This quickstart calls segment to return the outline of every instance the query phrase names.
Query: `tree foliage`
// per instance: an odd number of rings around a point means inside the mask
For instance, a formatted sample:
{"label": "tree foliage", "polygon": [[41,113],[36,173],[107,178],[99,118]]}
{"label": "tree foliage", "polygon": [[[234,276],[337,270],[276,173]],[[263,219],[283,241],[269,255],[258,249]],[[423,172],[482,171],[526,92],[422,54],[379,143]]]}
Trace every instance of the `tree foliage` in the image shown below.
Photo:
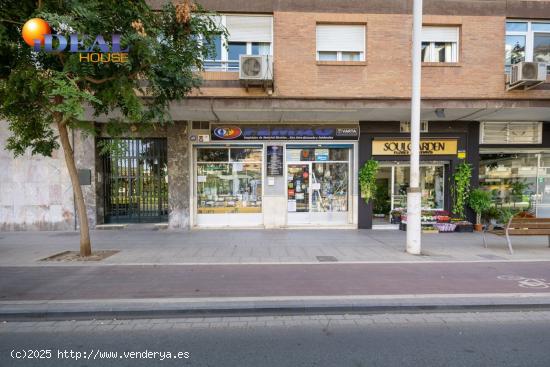
{"label": "tree foliage", "polygon": [[[28,149],[34,154],[49,155],[57,148],[56,133],[52,126],[55,113],[59,113],[68,128],[89,129],[90,125],[82,124],[85,108],[89,108],[93,116],[107,115],[116,110],[116,118],[110,118],[108,126],[110,135],[118,135],[131,124],[140,128],[171,122],[168,103],[184,98],[192,89],[200,86],[201,80],[198,71],[202,69],[202,62],[212,51],[212,36],[226,32],[212,17],[197,5],[187,1],[177,5],[168,2],[161,11],[152,10],[145,1],[95,0],[45,0],[40,2],[21,0],[3,0],[0,17],[0,118],[7,120],[12,134],[6,145],[17,157]],[[46,20],[52,28],[52,33],[88,35],[84,42],[84,47],[90,47],[97,35],[103,35],[109,43],[113,33],[121,34],[121,49],[129,47],[128,63],[102,63],[80,62],[79,53],[61,52],[56,53],[36,52],[24,42],[21,36],[22,25],[29,19],[37,17]]]}

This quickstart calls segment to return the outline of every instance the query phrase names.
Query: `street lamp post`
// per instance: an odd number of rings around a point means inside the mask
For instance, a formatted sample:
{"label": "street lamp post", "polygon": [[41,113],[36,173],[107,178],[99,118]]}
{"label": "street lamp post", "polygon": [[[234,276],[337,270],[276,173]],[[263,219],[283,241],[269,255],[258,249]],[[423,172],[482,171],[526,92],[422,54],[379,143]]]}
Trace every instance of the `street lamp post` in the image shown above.
{"label": "street lamp post", "polygon": [[421,99],[421,41],[422,19],[422,0],[414,0],[413,11],[412,63],[412,85],[411,108],[410,131],[411,135],[410,162],[410,186],[407,193],[407,229],[406,233],[407,237],[406,249],[408,253],[417,255],[421,254],[421,194],[419,185],[420,173],[419,154],[420,156],[420,121]]}

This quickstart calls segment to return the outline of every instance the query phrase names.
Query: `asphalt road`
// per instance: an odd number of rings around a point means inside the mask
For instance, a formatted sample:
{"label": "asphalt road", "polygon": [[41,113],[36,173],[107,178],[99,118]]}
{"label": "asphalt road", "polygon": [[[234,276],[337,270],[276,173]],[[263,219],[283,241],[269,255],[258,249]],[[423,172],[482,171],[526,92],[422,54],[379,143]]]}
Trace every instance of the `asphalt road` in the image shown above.
{"label": "asphalt road", "polygon": [[[362,264],[270,265],[184,265],[140,266],[136,265],[90,266],[0,267],[0,300],[45,300],[200,297],[309,296],[433,294],[467,294],[535,292],[550,292],[550,267],[548,262],[484,262],[468,263],[451,263]],[[522,283],[522,279],[540,280]]]}
{"label": "asphalt road", "polygon": [[[67,321],[0,324],[0,366],[221,366],[225,367],[316,366],[360,367],[375,366],[499,366],[550,366],[550,312],[509,312],[505,313],[483,313],[384,315],[350,315],[279,317],[244,317],[236,318],[94,321]],[[52,350],[52,358],[36,359],[14,359],[10,355],[13,351],[38,350]],[[171,352],[173,356],[181,352],[180,358],[162,359],[158,353],[156,358],[122,358],[122,352]],[[84,353],[95,356],[99,352],[118,352],[117,359],[83,359]],[[58,351],[66,352],[65,357],[60,358]],[[81,359],[75,359],[78,351]]]}

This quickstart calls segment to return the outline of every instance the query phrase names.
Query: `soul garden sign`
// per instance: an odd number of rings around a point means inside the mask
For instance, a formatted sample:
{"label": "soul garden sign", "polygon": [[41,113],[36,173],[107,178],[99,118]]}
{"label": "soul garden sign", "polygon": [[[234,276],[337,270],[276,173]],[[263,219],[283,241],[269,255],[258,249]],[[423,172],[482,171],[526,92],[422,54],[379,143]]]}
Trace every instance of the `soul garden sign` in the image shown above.
{"label": "soul garden sign", "polygon": [[[42,51],[50,53],[55,53],[67,51],[71,53],[79,53],[79,62],[104,63],[123,63],[128,61],[129,46],[123,49],[121,46],[121,35],[115,33],[110,35],[110,45],[103,35],[96,35],[93,39],[93,43],[88,42],[92,39],[89,35],[81,35],[74,33],[68,35],[56,34],[52,34],[50,26],[45,20],[38,18],[34,18],[27,21],[24,25],[22,31],[22,35],[25,42],[37,52]],[[86,48],[86,44],[90,44],[90,46]]]}

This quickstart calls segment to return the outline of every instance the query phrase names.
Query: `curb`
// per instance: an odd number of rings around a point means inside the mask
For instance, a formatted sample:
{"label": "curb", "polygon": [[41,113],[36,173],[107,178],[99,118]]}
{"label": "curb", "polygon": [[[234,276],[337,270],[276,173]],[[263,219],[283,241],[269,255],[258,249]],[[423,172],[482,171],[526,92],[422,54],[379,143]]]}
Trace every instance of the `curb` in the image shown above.
{"label": "curb", "polygon": [[523,293],[519,294],[483,294],[379,296],[295,297],[188,298],[92,300],[0,301],[0,321],[62,320],[85,319],[166,318],[230,316],[256,316],[300,314],[386,313],[451,312],[534,310],[550,310],[550,295],[541,293]]}

